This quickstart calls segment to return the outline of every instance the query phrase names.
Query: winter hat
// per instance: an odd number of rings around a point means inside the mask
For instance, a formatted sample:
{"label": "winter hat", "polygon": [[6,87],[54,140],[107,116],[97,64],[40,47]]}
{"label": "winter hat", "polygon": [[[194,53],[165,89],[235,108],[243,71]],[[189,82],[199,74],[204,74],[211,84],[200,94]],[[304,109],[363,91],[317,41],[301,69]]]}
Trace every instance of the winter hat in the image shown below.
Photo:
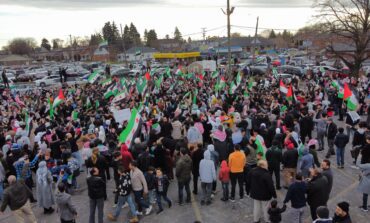
{"label": "winter hat", "polygon": [[321,206],[317,208],[316,213],[318,217],[322,219],[326,219],[329,218],[329,211],[327,207],[325,206]]}
{"label": "winter hat", "polygon": [[349,211],[349,205],[350,207],[349,203],[344,201],[345,202],[341,202],[336,205],[345,212],[348,213]]}
{"label": "winter hat", "polygon": [[276,134],[280,134],[281,132],[280,128],[276,128],[275,132]]}
{"label": "winter hat", "polygon": [[11,140],[12,140],[12,139],[11,135],[7,135],[6,137],[6,141]]}
{"label": "winter hat", "polygon": [[310,139],[308,143],[308,147],[313,146],[311,145],[316,145],[318,143],[316,139]]}

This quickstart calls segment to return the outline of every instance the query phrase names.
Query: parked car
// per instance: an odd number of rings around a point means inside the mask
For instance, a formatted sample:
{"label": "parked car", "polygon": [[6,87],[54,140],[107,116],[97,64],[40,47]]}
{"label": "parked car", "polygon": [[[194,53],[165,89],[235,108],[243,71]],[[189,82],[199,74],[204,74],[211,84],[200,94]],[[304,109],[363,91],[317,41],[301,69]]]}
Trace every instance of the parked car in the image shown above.
{"label": "parked car", "polygon": [[117,76],[121,77],[123,76],[127,76],[129,75],[131,70],[127,68],[119,68],[119,69],[112,71],[111,74],[113,76]]}
{"label": "parked car", "polygon": [[302,70],[302,68],[293,66],[286,65],[278,67],[279,74],[280,73],[282,73],[295,75],[301,77],[304,75],[304,74]]}
{"label": "parked car", "polygon": [[266,73],[268,66],[268,64],[266,63],[257,63],[255,64],[254,64],[250,66],[252,70],[253,69],[258,69],[262,71],[264,72],[262,73]]}
{"label": "parked car", "polygon": [[51,85],[53,85],[59,82],[60,82],[60,76],[56,75],[50,75],[52,76],[47,76],[41,79],[34,81],[37,87],[45,87]]}
{"label": "parked car", "polygon": [[25,73],[28,74],[29,76],[33,76],[35,79],[39,79],[43,78],[48,75],[48,71],[46,69],[40,68],[42,69],[32,69]]}

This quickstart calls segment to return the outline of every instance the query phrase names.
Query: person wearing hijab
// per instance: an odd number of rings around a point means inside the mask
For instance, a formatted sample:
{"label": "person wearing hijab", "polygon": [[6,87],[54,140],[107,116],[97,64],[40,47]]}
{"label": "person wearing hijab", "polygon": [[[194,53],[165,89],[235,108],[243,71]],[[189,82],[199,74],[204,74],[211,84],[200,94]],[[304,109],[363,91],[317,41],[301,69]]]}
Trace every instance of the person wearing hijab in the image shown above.
{"label": "person wearing hijab", "polygon": [[52,177],[50,172],[48,169],[45,161],[41,161],[38,166],[38,168],[36,174],[36,180],[37,184],[36,191],[37,199],[39,207],[44,208],[44,214],[50,214],[54,212],[54,209],[51,207],[55,204],[54,199],[52,188]]}

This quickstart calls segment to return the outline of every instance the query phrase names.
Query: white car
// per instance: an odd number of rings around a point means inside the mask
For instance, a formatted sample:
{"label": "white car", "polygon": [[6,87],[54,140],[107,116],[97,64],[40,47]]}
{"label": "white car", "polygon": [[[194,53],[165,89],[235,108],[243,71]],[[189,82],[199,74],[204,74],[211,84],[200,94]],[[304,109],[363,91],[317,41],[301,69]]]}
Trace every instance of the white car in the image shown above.
{"label": "white car", "polygon": [[26,71],[27,75],[35,77],[37,79],[41,79],[48,75],[48,71],[45,69],[35,69],[31,70],[27,72]]}
{"label": "white car", "polygon": [[37,87],[45,87],[50,85],[54,85],[59,82],[60,82],[60,76],[54,75],[50,75],[52,76],[47,76],[35,81],[34,81]]}

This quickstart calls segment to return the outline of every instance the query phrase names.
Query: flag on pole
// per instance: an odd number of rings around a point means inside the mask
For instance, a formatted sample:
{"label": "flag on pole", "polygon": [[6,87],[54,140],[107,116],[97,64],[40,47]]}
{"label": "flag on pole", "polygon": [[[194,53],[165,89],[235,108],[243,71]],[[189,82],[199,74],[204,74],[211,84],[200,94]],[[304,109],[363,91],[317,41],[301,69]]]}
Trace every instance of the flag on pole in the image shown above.
{"label": "flag on pole", "polygon": [[112,103],[115,103],[126,98],[127,96],[127,95],[126,91],[123,91],[119,93],[113,98]]}
{"label": "flag on pole", "polygon": [[155,85],[158,90],[159,88],[160,90],[161,86],[163,79],[163,75],[160,75],[155,81]]}
{"label": "flag on pole", "polygon": [[286,95],[286,99],[289,101],[292,101],[293,99],[293,92],[291,84],[288,88],[288,91]]}
{"label": "flag on pole", "polygon": [[348,98],[347,103],[347,108],[351,111],[356,111],[359,103],[355,95],[353,94]]}
{"label": "flag on pole", "polygon": [[140,56],[141,54],[141,50],[137,50],[135,53],[135,56]]}
{"label": "flag on pole", "polygon": [[288,90],[282,80],[280,80],[280,92],[284,93],[285,94],[289,93],[288,92]]}
{"label": "flag on pole", "polygon": [[110,97],[115,96],[118,92],[118,90],[116,86],[110,86],[112,87],[108,88],[104,95],[105,100],[106,99],[109,99]]}
{"label": "flag on pole", "polygon": [[278,72],[276,67],[273,67],[272,69],[272,73],[275,78],[278,76]]}
{"label": "flag on pole", "polygon": [[88,80],[89,83],[92,84],[97,81],[97,80],[99,76],[99,71],[97,70],[95,71],[91,74],[89,75]]}
{"label": "flag on pole", "polygon": [[253,88],[254,82],[253,78],[250,78],[248,82],[248,90],[251,90]]}
{"label": "flag on pole", "polygon": [[343,100],[344,100],[346,101],[350,96],[351,98],[352,92],[347,83],[345,83],[344,86]]}
{"label": "flag on pole", "polygon": [[99,100],[96,100],[95,103],[95,107],[97,110],[100,106],[100,104]]}
{"label": "flag on pole", "polygon": [[142,94],[144,91],[145,93],[145,91],[147,87],[147,79],[145,78],[140,77],[136,84],[137,90],[140,93],[138,94]]}
{"label": "flag on pole", "polygon": [[169,67],[166,67],[166,72],[165,73],[169,79],[171,76],[171,71]]}
{"label": "flag on pole", "polygon": [[53,109],[60,105],[60,104],[64,102],[65,98],[63,92],[63,91],[61,88],[59,91],[59,95],[54,99],[53,106],[52,105]]}
{"label": "flag on pole", "polygon": [[242,79],[241,72],[239,71],[236,77],[236,80],[235,80],[237,88],[241,83]]}
{"label": "flag on pole", "polygon": [[235,81],[232,81],[229,88],[229,94],[234,94],[236,89],[237,89],[238,86],[233,82]]}
{"label": "flag on pole", "polygon": [[196,88],[193,94],[193,104],[196,104],[197,103],[197,99],[198,91]]}
{"label": "flag on pole", "polygon": [[130,148],[132,144],[134,138],[138,133],[139,128],[141,120],[140,114],[136,108],[133,108],[131,114],[130,119],[127,126],[121,133],[119,137],[119,142],[121,143],[125,143],[128,148]]}
{"label": "flag on pole", "polygon": [[217,70],[213,72],[212,71],[211,78],[213,79],[217,78],[219,76],[219,72]]}
{"label": "flag on pole", "polygon": [[109,41],[105,40],[103,41],[99,44],[99,48],[100,47],[108,46],[108,42]]}

